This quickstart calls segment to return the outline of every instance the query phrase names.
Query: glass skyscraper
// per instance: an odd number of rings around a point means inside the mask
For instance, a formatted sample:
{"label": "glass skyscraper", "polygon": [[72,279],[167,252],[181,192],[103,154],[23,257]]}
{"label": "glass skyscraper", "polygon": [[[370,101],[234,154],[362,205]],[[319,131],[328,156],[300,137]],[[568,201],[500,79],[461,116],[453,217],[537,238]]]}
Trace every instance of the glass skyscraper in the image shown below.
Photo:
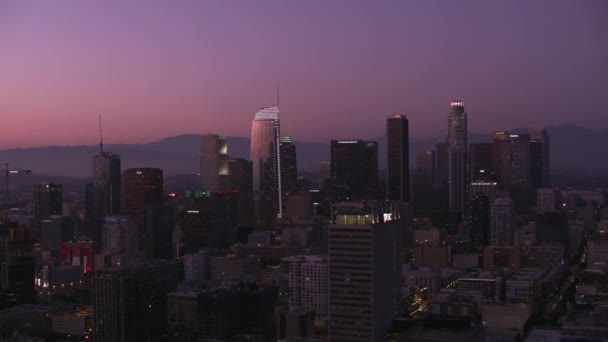
{"label": "glass skyscraper", "polygon": [[[263,108],[256,113],[252,124],[250,153],[250,157],[253,163],[253,189],[256,194],[256,200],[259,202],[264,200],[273,202],[272,206],[278,217],[282,217],[281,168],[280,147],[279,143],[280,139],[280,131],[279,110],[277,106]],[[257,216],[261,215],[260,211],[269,211],[256,205]]]}

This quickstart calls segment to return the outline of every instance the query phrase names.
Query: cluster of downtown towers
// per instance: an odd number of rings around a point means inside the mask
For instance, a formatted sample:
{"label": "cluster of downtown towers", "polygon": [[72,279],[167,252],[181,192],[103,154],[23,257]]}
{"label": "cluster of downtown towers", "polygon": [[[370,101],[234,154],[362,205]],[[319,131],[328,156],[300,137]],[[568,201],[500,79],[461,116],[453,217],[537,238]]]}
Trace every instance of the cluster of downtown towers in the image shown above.
{"label": "cluster of downtown towers", "polygon": [[[331,140],[331,160],[320,164],[319,188],[323,189],[323,196],[333,202],[367,200],[383,200],[414,204],[416,216],[452,215],[460,221],[469,219],[479,207],[491,208],[497,198],[509,197],[515,210],[526,212],[535,204],[536,189],[549,186],[549,137],[544,129],[532,130],[523,133],[495,132],[492,142],[468,144],[467,115],[462,101],[452,101],[449,108],[447,138],[438,140],[435,150],[417,151],[413,177],[410,176],[409,122],[405,115],[390,116],[386,121],[387,155],[385,175],[378,175],[378,142],[357,140]],[[229,159],[227,138],[223,136],[212,134],[201,136],[199,188],[208,191],[238,191],[239,224],[253,226],[269,226],[276,217],[281,218],[289,196],[311,189],[311,185],[298,180],[296,161],[296,144],[290,136],[281,136],[278,106],[260,109],[252,121],[250,159]],[[94,158],[93,181],[87,188],[87,211],[93,219],[118,214],[122,207],[127,211],[131,202],[135,212],[144,205],[162,202],[162,170],[153,168],[133,169],[126,170],[121,181],[120,157],[115,154],[103,151]],[[478,232],[477,236],[479,245],[488,244],[488,232]]]}

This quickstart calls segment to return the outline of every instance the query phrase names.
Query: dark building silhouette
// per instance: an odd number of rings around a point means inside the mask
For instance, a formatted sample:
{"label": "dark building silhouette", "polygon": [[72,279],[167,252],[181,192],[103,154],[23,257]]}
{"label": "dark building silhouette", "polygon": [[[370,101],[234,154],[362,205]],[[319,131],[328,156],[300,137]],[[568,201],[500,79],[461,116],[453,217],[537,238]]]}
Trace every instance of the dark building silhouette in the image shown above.
{"label": "dark building silhouette", "polygon": [[530,147],[529,147],[531,166],[530,164],[531,180],[531,184],[532,190],[549,186],[550,184],[550,148],[549,137],[545,129],[540,130],[529,130],[530,138]]}
{"label": "dark building silhouette", "polygon": [[196,252],[202,248],[210,247],[217,248],[225,248],[235,243],[237,234],[237,191],[215,191],[211,192],[193,191],[187,191],[186,197],[181,199],[178,214],[178,221],[184,236],[182,241],[183,253],[187,254]]}
{"label": "dark building silhouette", "polygon": [[349,195],[354,198],[363,198],[376,197],[379,195],[377,190],[378,182],[378,147],[377,142],[358,140],[331,140],[331,173],[332,179],[348,188]]}
{"label": "dark building silhouette", "polygon": [[280,137],[280,155],[282,190],[285,193],[289,193],[298,187],[296,151],[296,146],[294,140],[288,136]]}
{"label": "dark building silhouette", "polygon": [[229,159],[229,174],[230,178],[229,182],[232,190],[237,191],[237,224],[240,226],[244,226],[248,227],[252,226],[254,214],[253,209],[254,200],[253,183],[253,162],[243,159]]}
{"label": "dark building silhouette", "polygon": [[395,115],[387,119],[387,190],[386,199],[396,201],[409,202],[410,198],[409,152],[409,122],[405,115]]}
{"label": "dark building silhouette", "polygon": [[493,143],[478,143],[469,145],[470,165],[470,177],[471,181],[491,181],[495,179],[495,176],[493,166]]}
{"label": "dark building silhouette", "polygon": [[122,178],[123,187],[123,214],[135,219],[139,219],[142,209],[146,206],[159,206],[163,204],[163,171],[158,168],[132,168],[124,170]]}
{"label": "dark building silhouette", "polygon": [[436,178],[435,172],[436,168],[435,161],[435,152],[431,150],[427,150],[423,151],[418,151],[417,156],[416,167],[414,177],[414,200],[416,207],[423,209],[427,209],[433,206],[434,201],[433,190],[436,182],[435,178]]}
{"label": "dark building silhouette", "polygon": [[121,161],[118,155],[108,152],[102,152],[93,158],[93,179],[91,184],[87,186],[87,198],[88,202],[87,209],[87,215],[91,223],[92,236],[97,250],[100,250],[102,239],[102,219],[106,216],[116,215],[120,213],[121,203]]}
{"label": "dark building silhouette", "polygon": [[167,332],[167,293],[175,289],[179,280],[180,267],[178,262],[165,260],[147,260],[147,261],[127,266],[115,266],[96,273],[92,281],[92,291],[95,322],[94,333],[95,341],[151,341],[158,340]]}
{"label": "dark building silhouette", "polygon": [[470,235],[471,241],[474,247],[479,248],[488,245],[488,237],[490,226],[490,201],[487,195],[483,193],[477,193],[472,195],[469,204],[470,208],[469,209]]}
{"label": "dark building silhouette", "polygon": [[121,206],[121,161],[118,155],[108,152],[103,152],[93,158],[93,216],[98,219],[106,216],[119,214]]}
{"label": "dark building silhouette", "polygon": [[35,186],[34,198],[35,212],[35,216],[38,221],[46,218],[52,215],[62,215],[63,193],[62,186],[61,184],[47,183],[42,183]]}

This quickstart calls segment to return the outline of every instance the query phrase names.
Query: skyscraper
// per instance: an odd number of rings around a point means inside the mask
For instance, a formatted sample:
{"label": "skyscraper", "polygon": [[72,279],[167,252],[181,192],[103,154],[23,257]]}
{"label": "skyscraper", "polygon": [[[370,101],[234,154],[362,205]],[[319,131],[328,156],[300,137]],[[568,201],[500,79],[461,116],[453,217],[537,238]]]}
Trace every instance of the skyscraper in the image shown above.
{"label": "skyscraper", "polygon": [[34,197],[36,219],[39,220],[46,218],[52,215],[62,215],[62,184],[44,183],[35,185],[35,199]]}
{"label": "skyscraper", "polygon": [[296,189],[298,181],[297,178],[297,169],[296,146],[294,140],[289,136],[284,136],[280,138],[280,143],[281,173],[282,189],[284,193],[288,193]]}
{"label": "skyscraper", "polygon": [[409,158],[409,125],[407,117],[403,115],[395,115],[387,119],[387,190],[386,199],[405,202],[409,202],[410,196]]}
{"label": "skyscraper", "polygon": [[332,208],[332,223],[329,227],[329,337],[331,342],[386,341],[386,334],[397,311],[399,295],[400,273],[399,253],[400,245],[400,224],[398,220],[384,222],[382,210],[374,204],[352,202],[335,204]]}
{"label": "skyscraper", "polygon": [[110,152],[102,152],[93,158],[93,179],[92,183],[88,188],[90,196],[89,208],[87,213],[93,224],[93,236],[98,250],[102,243],[102,220],[105,216],[118,215],[121,207],[121,161],[119,156]]}
{"label": "skyscraper", "polygon": [[200,188],[206,190],[226,190],[229,188],[228,183],[229,172],[228,161],[228,146],[226,137],[213,134],[209,134],[201,136],[200,159]]}
{"label": "skyscraper", "polygon": [[470,162],[470,181],[492,181],[495,177],[493,167],[493,160],[492,155],[493,147],[492,143],[479,143],[475,144],[470,144],[469,148]]}
{"label": "skyscraper", "polygon": [[121,202],[120,198],[121,194],[121,162],[119,156],[110,152],[103,152],[93,158],[93,174],[95,206],[95,213],[98,218],[105,216],[118,214],[120,212]]}
{"label": "skyscraper", "polygon": [[539,188],[550,186],[550,154],[549,137],[545,129],[540,130],[529,130],[530,138],[530,148],[529,148],[531,164],[531,182],[532,190],[535,190]]}
{"label": "skyscraper", "polygon": [[237,191],[237,222],[239,226],[245,226],[250,227],[253,222],[253,202],[254,198],[253,187],[253,166],[252,162],[244,159],[229,159],[229,174],[231,190]]}
{"label": "skyscraper", "polygon": [[436,175],[435,174],[435,152],[432,150],[426,150],[417,152],[417,158],[414,179],[414,199],[416,207],[421,208],[430,208],[433,203],[433,187],[434,189]]}
{"label": "skyscraper", "polygon": [[[250,157],[253,163],[253,187],[256,198],[256,217],[268,216],[266,212],[270,210],[278,216],[282,217],[282,192],[280,146],[279,143],[280,131],[279,110],[278,106],[263,108],[256,113],[252,124],[250,153]],[[270,208],[261,204],[269,202],[272,203]]]}
{"label": "skyscraper", "polygon": [[132,168],[126,169],[123,173],[123,203],[124,214],[136,220],[140,219],[142,209],[147,206],[159,206],[163,204],[163,173],[161,169],[157,168]]}
{"label": "skyscraper", "polygon": [[354,140],[331,140],[331,177],[349,188],[351,197],[358,198],[364,198],[377,197],[378,173],[378,147],[377,142],[372,141]]}
{"label": "skyscraper", "polygon": [[464,109],[464,105],[462,101],[452,101],[450,105],[450,111],[448,115],[448,170],[449,192],[449,202],[450,208],[454,209],[464,215],[466,208],[467,192],[468,150],[468,139],[467,114]]}
{"label": "skyscraper", "polygon": [[489,241],[491,246],[513,246],[514,242],[515,226],[515,219],[512,199],[506,198],[498,198],[493,203],[491,211],[491,223]]}
{"label": "skyscraper", "polygon": [[531,183],[530,134],[510,134],[511,146],[510,180],[510,184],[508,184],[510,196],[513,199],[515,207],[522,211],[526,211],[528,210],[533,197]]}

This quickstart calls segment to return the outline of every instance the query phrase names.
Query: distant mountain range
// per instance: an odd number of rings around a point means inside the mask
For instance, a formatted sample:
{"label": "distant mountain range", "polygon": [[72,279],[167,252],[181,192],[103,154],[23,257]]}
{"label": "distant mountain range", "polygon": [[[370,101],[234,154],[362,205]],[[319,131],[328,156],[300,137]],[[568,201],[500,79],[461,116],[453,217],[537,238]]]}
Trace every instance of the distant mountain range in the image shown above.
{"label": "distant mountain range", "polygon": [[[200,135],[187,134],[167,138],[154,142],[138,144],[120,144],[106,145],[103,150],[117,153],[121,157],[123,169],[134,167],[161,167],[167,176],[196,173],[198,169],[198,154],[200,146]],[[553,169],[565,169],[577,171],[601,171],[608,170],[608,158],[604,149],[608,147],[608,129],[594,130],[572,125],[547,128],[551,144],[551,165]],[[50,146],[46,147],[22,148],[0,150],[0,163],[8,162],[13,166],[32,170],[33,174],[81,178],[91,177],[92,159],[99,151],[97,146]],[[303,172],[318,172],[320,162],[330,158],[329,143],[309,142],[296,141],[298,169]],[[228,137],[230,158],[249,158],[249,138],[241,137]],[[415,161],[416,151],[434,148],[438,137],[424,139],[414,138],[410,140],[411,162]],[[385,166],[386,138],[382,136],[375,139],[379,144],[379,166],[382,170]],[[486,142],[491,141],[491,134],[481,134],[471,133],[469,137],[469,143]]]}

